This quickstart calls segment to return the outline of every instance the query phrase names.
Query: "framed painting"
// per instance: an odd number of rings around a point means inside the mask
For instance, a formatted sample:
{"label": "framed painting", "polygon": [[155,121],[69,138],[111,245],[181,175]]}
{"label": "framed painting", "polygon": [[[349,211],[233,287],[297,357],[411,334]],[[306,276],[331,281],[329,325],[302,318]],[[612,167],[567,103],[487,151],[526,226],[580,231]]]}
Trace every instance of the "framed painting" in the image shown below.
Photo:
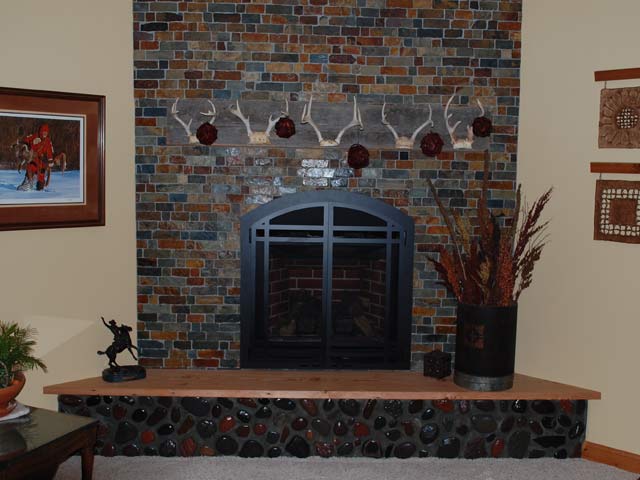
{"label": "framed painting", "polygon": [[0,87],[0,230],[101,226],[105,224],[104,172],[105,164],[105,96],[5,88]]}

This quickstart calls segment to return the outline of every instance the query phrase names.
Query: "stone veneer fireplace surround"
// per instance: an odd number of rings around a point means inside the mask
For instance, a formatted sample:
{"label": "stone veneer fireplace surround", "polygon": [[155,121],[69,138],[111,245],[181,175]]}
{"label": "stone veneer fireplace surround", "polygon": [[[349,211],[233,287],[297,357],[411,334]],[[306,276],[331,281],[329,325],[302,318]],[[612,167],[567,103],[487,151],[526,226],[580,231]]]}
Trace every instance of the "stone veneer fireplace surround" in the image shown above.
{"label": "stone veneer fireplace surround", "polygon": [[410,362],[410,344],[414,225],[411,218],[399,210],[379,200],[348,192],[326,190],[292,194],[270,202],[241,218],[241,277],[242,367],[257,368],[383,368],[408,369]]}

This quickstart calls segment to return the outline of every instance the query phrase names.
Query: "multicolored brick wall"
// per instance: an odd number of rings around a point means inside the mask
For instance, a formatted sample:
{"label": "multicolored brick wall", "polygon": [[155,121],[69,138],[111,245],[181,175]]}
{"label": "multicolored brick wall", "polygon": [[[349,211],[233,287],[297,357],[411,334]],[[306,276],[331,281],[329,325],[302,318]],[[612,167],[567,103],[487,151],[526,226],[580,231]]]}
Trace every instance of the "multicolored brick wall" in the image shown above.
{"label": "multicolored brick wall", "polygon": [[[175,142],[167,132],[177,126],[169,111],[176,98],[220,102],[282,102],[285,97],[296,106],[312,97],[320,105],[341,105],[354,100],[372,108],[386,103],[410,107],[429,104],[438,109],[459,89],[454,105],[471,106],[480,98],[495,126],[489,143],[492,163],[491,206],[498,211],[514,207],[519,87],[521,1],[406,0],[198,1],[134,1],[134,82],[136,101],[136,150],[138,281],[138,341],[144,366],[174,368],[234,368],[239,366],[240,331],[239,316],[240,257],[239,216],[278,196],[319,188],[346,189],[379,198],[407,212],[416,222],[412,346],[413,366],[421,365],[421,353],[436,348],[454,350],[455,303],[444,291],[426,258],[447,242],[446,232],[425,181],[432,177],[445,204],[462,209],[473,209],[480,194],[483,155],[482,151],[453,151],[449,143],[436,159],[427,158],[418,150],[396,151],[389,133],[389,148],[370,148],[371,166],[361,170],[349,169],[346,160],[347,145],[336,148],[280,143],[263,147],[218,143],[210,147]],[[217,125],[229,129],[232,116],[220,116]],[[241,132],[245,127],[236,119],[234,123]],[[295,118],[298,129],[309,129]]]}

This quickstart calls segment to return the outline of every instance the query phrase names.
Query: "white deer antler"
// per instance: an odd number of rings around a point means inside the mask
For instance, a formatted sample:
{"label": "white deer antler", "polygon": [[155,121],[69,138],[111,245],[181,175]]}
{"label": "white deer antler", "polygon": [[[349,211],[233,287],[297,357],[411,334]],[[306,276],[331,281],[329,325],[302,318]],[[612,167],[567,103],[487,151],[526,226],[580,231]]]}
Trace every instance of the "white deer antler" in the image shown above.
{"label": "white deer antler", "polygon": [[429,104],[429,118],[415,130],[410,138],[403,136],[398,136],[396,131],[387,120],[385,112],[386,103],[383,103],[383,106],[381,114],[382,118],[382,123],[390,130],[393,135],[396,142],[395,144],[395,148],[400,149],[412,149],[418,134],[422,129],[429,125],[433,126],[435,124],[432,120],[432,108]]}
{"label": "white deer antler", "polygon": [[[172,104],[171,113],[174,119],[177,120],[184,129],[189,139],[189,143],[200,143],[196,136],[192,133],[190,128],[193,120],[191,118],[187,124],[185,121],[178,117],[178,106],[179,98],[177,98],[173,105]],[[210,116],[211,118],[207,123],[213,124],[215,120],[217,115],[215,106],[211,100],[207,100],[211,107],[210,111],[206,112],[200,112],[200,114],[206,116]]]}
{"label": "white deer antler", "polygon": [[455,130],[461,123],[461,121],[456,122],[452,127],[449,122],[453,114],[449,114],[448,112],[450,105],[456,94],[455,94],[449,99],[447,103],[444,111],[444,115],[446,123],[446,126],[450,136],[454,150],[465,149],[472,149],[474,138],[473,129],[471,125],[467,125],[467,139],[458,139],[455,134]]}
{"label": "white deer antler", "polygon": [[192,119],[191,118],[187,124],[180,118],[178,116],[179,111],[177,110],[179,98],[177,98],[173,105],[172,104],[171,113],[174,119],[177,120],[184,129],[188,137],[190,143],[199,143],[199,142],[195,135],[191,131],[190,127],[192,123]]}
{"label": "white deer antler", "polygon": [[311,112],[313,97],[311,97],[308,104],[303,107],[303,111],[301,119],[301,123],[304,124],[308,123],[313,128],[317,135],[320,146],[327,147],[337,146],[340,144],[342,137],[348,129],[357,126],[362,130],[364,127],[362,122],[360,110],[357,106],[357,99],[354,97],[353,117],[350,123],[341,130],[336,137],[335,140],[325,140],[316,124],[314,122],[311,116]]}
{"label": "white deer antler", "polygon": [[253,132],[250,125],[250,120],[242,114],[238,100],[237,99],[235,109],[232,105],[230,108],[230,112],[236,116],[245,124],[249,140],[249,144],[258,145],[263,145],[270,144],[270,134],[273,129],[280,118],[288,115],[288,100],[286,103],[286,112],[280,112],[283,114],[273,118],[273,114],[269,116],[268,125],[267,129],[263,132]]}

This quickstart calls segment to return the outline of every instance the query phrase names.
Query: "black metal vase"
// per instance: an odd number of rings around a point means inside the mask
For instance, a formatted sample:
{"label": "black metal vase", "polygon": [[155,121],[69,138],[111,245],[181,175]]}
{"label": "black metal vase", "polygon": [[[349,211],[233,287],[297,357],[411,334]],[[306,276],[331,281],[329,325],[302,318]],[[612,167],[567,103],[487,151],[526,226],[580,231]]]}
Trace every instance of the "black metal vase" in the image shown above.
{"label": "black metal vase", "polygon": [[497,391],[510,389],[513,384],[515,357],[517,317],[517,305],[505,307],[459,304],[457,311],[457,325],[456,348],[454,375],[454,383],[468,389],[478,391]]}

